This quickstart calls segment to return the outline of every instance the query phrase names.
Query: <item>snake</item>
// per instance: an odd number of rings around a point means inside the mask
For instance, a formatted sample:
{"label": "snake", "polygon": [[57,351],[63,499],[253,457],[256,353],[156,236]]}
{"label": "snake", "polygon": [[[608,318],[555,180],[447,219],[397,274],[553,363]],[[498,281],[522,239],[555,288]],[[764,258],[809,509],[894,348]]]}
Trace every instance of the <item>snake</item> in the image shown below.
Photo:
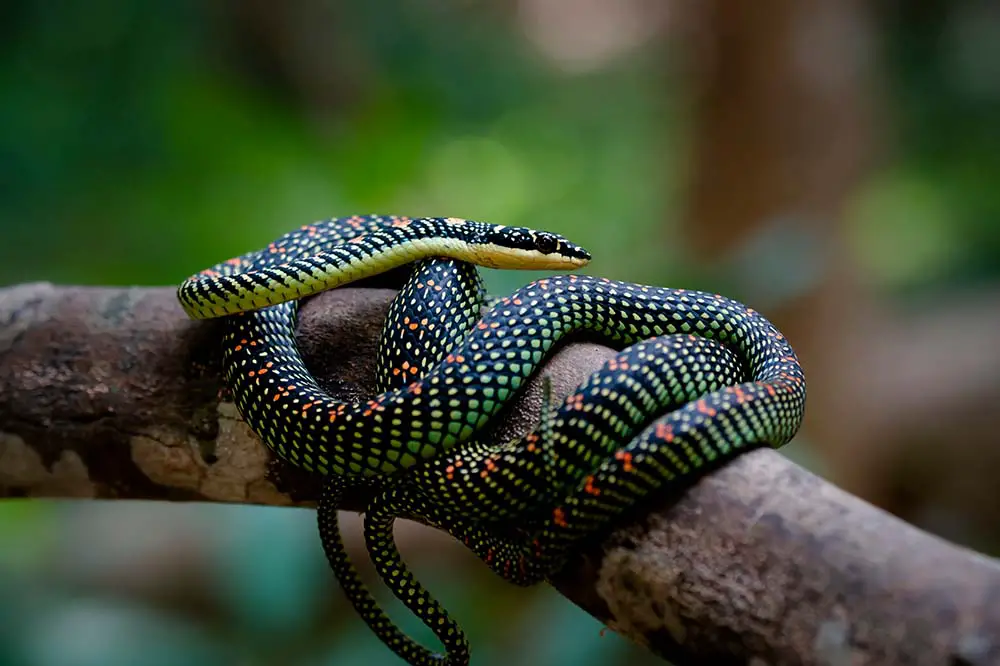
{"label": "snake", "polygon": [[[392,525],[396,517],[413,518],[443,529],[462,541],[497,573],[514,584],[529,585],[545,579],[561,566],[573,546],[615,524],[615,520],[658,493],[680,490],[733,456],[764,445],[779,447],[791,440],[802,421],[805,403],[804,372],[786,338],[758,312],[718,294],[647,286],[571,275],[545,279],[527,286],[499,302],[496,315],[521,320],[543,316],[569,322],[594,321],[603,340],[627,346],[569,396],[553,415],[545,398],[539,427],[521,439],[495,446],[475,441],[408,471],[373,500],[365,511],[365,540],[381,580],[432,630],[446,647],[445,663],[453,665],[469,663],[464,638],[458,625],[407,569],[392,541]],[[498,328],[495,335],[502,339],[506,330]]]}
{"label": "snake", "polygon": [[[379,487],[381,480],[463,442],[501,410],[545,355],[534,331],[524,334],[520,349],[489,354],[495,370],[487,376],[472,368],[460,351],[441,358],[471,330],[484,305],[485,289],[475,266],[509,269],[567,269],[586,265],[591,255],[584,248],[553,232],[450,217],[422,218],[387,215],[356,215],[313,222],[283,235],[264,247],[220,262],[186,278],[176,290],[181,307],[192,320],[224,318],[222,349],[223,379],[241,416],[254,433],[283,461],[326,477],[317,514],[324,551],[350,602],[375,631],[408,662],[421,659],[428,653],[411,645],[378,608],[346,554],[336,518],[343,486],[349,482],[371,489]],[[362,281],[411,264],[415,266],[390,306],[388,321],[400,321],[400,327],[384,328],[379,341],[376,383],[380,393],[370,400],[342,401],[334,399],[309,372],[296,345],[295,332],[301,299],[327,289]]]}
{"label": "snake", "polygon": [[[468,644],[457,625],[409,573],[391,542],[394,517],[417,517],[455,534],[506,579],[527,585],[548,575],[576,540],[594,532],[665,485],[697,477],[727,455],[759,445],[781,446],[795,434],[804,408],[805,386],[794,352],[773,326],[750,308],[716,294],[645,286],[575,275],[541,279],[497,302],[478,322],[468,306],[449,332],[429,337],[433,351],[419,361],[429,317],[403,297],[396,301],[403,315],[390,313],[383,338],[398,344],[380,345],[380,394],[367,402],[338,403],[325,396],[303,365],[294,345],[295,302],[302,297],[416,260],[443,256],[493,267],[524,268],[529,260],[559,269],[585,264],[590,255],[564,238],[545,232],[443,218],[394,218],[388,216],[343,218],[303,227],[258,252],[237,257],[189,278],[178,291],[181,303],[192,318],[230,316],[224,347],[225,376],[245,421],[283,459],[329,476],[318,510],[324,550],[356,609],[387,645],[411,664],[468,664]],[[497,448],[472,439],[565,336],[583,331],[619,348],[635,345],[568,399],[554,416],[546,414],[535,433]],[[393,625],[363,587],[342,551],[334,509],[345,486],[393,475],[366,512],[366,541],[382,580],[436,633],[447,649],[444,658],[414,643]],[[482,298],[481,286],[474,279],[459,291],[463,302]],[[518,523],[520,534],[498,536],[492,523]],[[746,376],[737,377],[729,353],[735,353],[746,366]],[[418,266],[410,286],[428,285]],[[438,314],[451,308],[449,294],[436,306]],[[417,332],[402,345],[400,331]]]}

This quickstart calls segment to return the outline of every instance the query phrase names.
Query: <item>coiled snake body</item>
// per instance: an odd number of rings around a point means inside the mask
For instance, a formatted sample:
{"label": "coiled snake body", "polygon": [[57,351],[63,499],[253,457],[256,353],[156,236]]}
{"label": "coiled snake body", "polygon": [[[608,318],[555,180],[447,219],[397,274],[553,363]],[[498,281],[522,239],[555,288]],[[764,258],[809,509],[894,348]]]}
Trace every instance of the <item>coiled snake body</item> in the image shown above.
{"label": "coiled snake body", "polygon": [[[586,252],[555,234],[454,220],[359,217],[306,226],[259,253],[246,254],[189,279],[180,289],[180,300],[192,317],[240,313],[227,324],[224,357],[226,377],[244,419],[280,457],[328,476],[319,510],[320,531],[329,561],[356,609],[385,643],[411,664],[443,663],[441,658],[402,634],[374,602],[345,555],[335,512],[343,489],[354,483],[377,483],[380,490],[365,516],[366,540],[383,582],[445,643],[448,664],[468,664],[467,643],[457,625],[407,570],[391,540],[394,517],[414,517],[443,528],[462,540],[500,575],[521,585],[541,580],[554,570],[577,541],[600,530],[655,491],[699,477],[714,464],[750,447],[783,445],[796,433],[805,407],[805,382],[796,356],[782,335],[758,313],[718,294],[637,285],[572,274],[538,280],[494,304],[481,319],[477,314],[485,293],[468,261],[497,267],[572,267],[590,259]],[[378,396],[364,404],[333,403],[306,371],[294,345],[295,298],[418,259],[445,255],[459,261],[433,259],[419,263],[391,307],[380,344]],[[496,447],[477,442],[474,436],[518,389],[562,338],[582,329],[623,350],[522,439]]]}

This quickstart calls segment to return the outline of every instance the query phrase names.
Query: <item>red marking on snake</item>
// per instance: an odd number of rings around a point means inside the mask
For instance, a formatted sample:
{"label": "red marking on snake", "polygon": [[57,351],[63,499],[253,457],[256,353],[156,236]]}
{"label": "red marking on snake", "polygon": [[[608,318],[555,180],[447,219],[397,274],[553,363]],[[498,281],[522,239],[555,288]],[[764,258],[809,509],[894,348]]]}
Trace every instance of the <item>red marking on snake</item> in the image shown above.
{"label": "red marking on snake", "polygon": [[702,399],[697,401],[696,406],[697,411],[707,416],[712,417],[717,414],[717,410],[709,406],[705,400]]}
{"label": "red marking on snake", "polygon": [[562,507],[557,507],[553,512],[553,520],[555,524],[561,527],[568,527],[568,524],[565,518],[565,513]]}
{"label": "red marking on snake", "polygon": [[733,386],[728,390],[735,395],[738,404],[743,404],[752,400],[752,396],[748,394],[739,386]]}
{"label": "red marking on snake", "polygon": [[369,400],[367,404],[367,409],[362,413],[365,417],[369,416],[376,411],[384,411],[384,407],[381,403],[381,401],[376,399],[377,400]]}
{"label": "red marking on snake", "polygon": [[596,496],[600,495],[601,493],[600,489],[594,486],[594,477],[595,476],[591,475],[586,478],[586,483],[584,489],[586,493]]}
{"label": "red marking on snake", "polygon": [[622,451],[618,451],[615,455],[616,459],[623,461],[623,470],[626,472],[630,472],[634,470],[632,463],[632,454],[627,452]]}
{"label": "red marking on snake", "polygon": [[613,370],[629,370],[630,366],[626,359],[622,358],[614,358],[609,361],[607,365],[608,369]]}

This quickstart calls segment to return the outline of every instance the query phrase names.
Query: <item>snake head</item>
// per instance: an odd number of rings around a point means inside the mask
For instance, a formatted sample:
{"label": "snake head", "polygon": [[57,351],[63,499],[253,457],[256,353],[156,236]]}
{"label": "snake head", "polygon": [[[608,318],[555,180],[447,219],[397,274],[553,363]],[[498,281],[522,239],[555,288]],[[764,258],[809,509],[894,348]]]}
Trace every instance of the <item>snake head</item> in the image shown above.
{"label": "snake head", "polygon": [[557,269],[577,268],[584,265],[590,261],[591,255],[588,251],[559,234],[523,227],[497,226],[492,228],[486,233],[483,244],[499,261],[498,268]]}

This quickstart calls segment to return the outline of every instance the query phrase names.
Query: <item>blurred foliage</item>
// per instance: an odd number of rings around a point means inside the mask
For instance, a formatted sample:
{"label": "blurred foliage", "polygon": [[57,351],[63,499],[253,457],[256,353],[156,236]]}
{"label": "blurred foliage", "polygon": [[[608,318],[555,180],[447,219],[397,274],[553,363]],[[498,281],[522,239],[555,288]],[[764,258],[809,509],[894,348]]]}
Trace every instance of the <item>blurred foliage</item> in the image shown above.
{"label": "blurred foliage", "polygon": [[[567,78],[530,60],[516,37],[485,17],[403,4],[388,21],[384,5],[357,3],[339,10],[350,15],[328,31],[331,42],[347,31],[362,51],[351,54],[367,75],[362,91],[319,119],[292,99],[281,97],[251,67],[233,64],[226,25],[208,21],[197,3],[184,2],[146,7],[119,0],[104,0],[96,5],[21,3],[5,23],[0,70],[6,102],[0,110],[0,162],[6,171],[0,203],[5,242],[0,281],[43,279],[74,282],[168,284],[223,257],[254,248],[308,220],[357,212],[453,215],[514,224],[532,223],[570,232],[583,243],[601,241],[604,268],[641,257],[631,270],[655,274],[658,252],[641,238],[660,224],[661,190],[670,162],[647,146],[668,130],[654,69],[639,59],[587,77]],[[337,49],[317,47],[315,57],[337,57]],[[603,233],[612,224],[620,233]]]}
{"label": "blurred foliage", "polygon": [[[585,73],[566,73],[546,60],[497,6],[438,2],[327,3],[329,22],[304,20],[287,45],[294,53],[269,52],[237,3],[20,0],[0,5],[0,284],[39,280],[100,284],[170,284],[217,260],[260,246],[282,232],[316,218],[360,212],[448,215],[541,226],[565,233],[598,253],[591,270],[612,278],[663,283],[676,282],[684,247],[664,241],[680,209],[685,163],[685,82],[673,76],[661,45],[639,48]],[[324,636],[307,640],[296,629],[338,592],[326,573],[310,514],[237,507],[170,507],[214,547],[213,581],[228,604],[222,628],[174,613],[45,583],[54,562],[103,546],[82,536],[56,536],[69,520],[85,522],[97,509],[30,502],[0,503],[0,663],[52,666],[277,663],[287,648],[304,664],[397,663],[350,613]],[[847,218],[858,255],[886,288],[904,292],[997,278],[1000,254],[1000,190],[994,183],[1000,162],[1000,16],[992,2],[879,4],[881,139],[886,156],[852,199]],[[479,568],[456,569],[425,560],[417,568],[469,630],[480,663],[656,663],[547,588],[511,590]],[[491,289],[507,291],[534,275],[489,272]],[[136,538],[157,521],[122,516],[120,539]],[[404,627],[429,642],[427,631],[404,616]]]}
{"label": "blurred foliage", "polygon": [[885,155],[874,177],[862,187],[849,217],[855,233],[855,249],[877,280],[902,292],[937,288],[943,285],[994,282],[1000,274],[1000,190],[995,182],[1000,171],[1000,28],[1000,6],[993,2],[933,0],[921,3],[887,2],[879,5],[878,26],[883,32],[879,43],[882,59],[881,82],[885,83],[877,139]]}

